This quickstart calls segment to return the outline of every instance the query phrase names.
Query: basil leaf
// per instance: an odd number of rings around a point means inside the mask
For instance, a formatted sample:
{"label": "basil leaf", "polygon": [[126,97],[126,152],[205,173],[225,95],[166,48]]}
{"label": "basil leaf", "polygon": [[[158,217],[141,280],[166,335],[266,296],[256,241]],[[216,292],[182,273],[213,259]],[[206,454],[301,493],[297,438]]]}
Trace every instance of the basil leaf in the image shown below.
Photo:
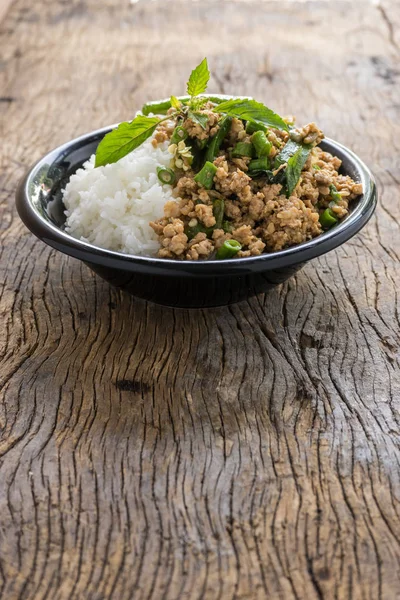
{"label": "basil leaf", "polygon": [[178,110],[180,110],[180,109],[182,105],[180,101],[177,97],[173,96],[170,97],[170,101],[171,107],[172,107]]}
{"label": "basil leaf", "polygon": [[298,149],[295,154],[288,159],[287,164],[286,171],[285,169],[286,179],[287,195],[290,196],[295,188],[298,182],[303,168],[307,160],[312,149],[312,145],[306,145],[302,144]]}
{"label": "basil leaf", "polygon": [[214,112],[223,113],[243,120],[260,122],[270,127],[282,130],[288,131],[288,126],[282,118],[273,111],[264,105],[252,99],[231,99],[220,104],[214,108]]}
{"label": "basil leaf", "polygon": [[198,222],[194,227],[190,227],[189,224],[185,229],[185,233],[188,237],[190,241],[192,239],[199,233],[206,233],[206,236],[210,239],[211,239],[215,226],[211,227],[207,227],[200,222]]}
{"label": "basil leaf", "polygon": [[202,93],[207,89],[207,85],[210,77],[210,73],[208,67],[207,59],[205,57],[202,62],[193,70],[190,76],[189,80],[187,84],[187,92],[191,97],[196,96]]}
{"label": "basil leaf", "polygon": [[289,159],[302,147],[299,143],[289,139],[278,155],[276,155],[273,165],[273,168],[276,169],[283,164],[288,162]]}
{"label": "basil leaf", "polygon": [[160,120],[156,117],[150,118],[139,114],[133,121],[121,123],[118,127],[106,135],[99,144],[96,151],[95,167],[103,166],[107,164],[114,163],[121,159],[143,143],[147,139],[151,136]]}
{"label": "basil leaf", "polygon": [[207,124],[208,120],[208,116],[205,114],[197,112],[191,111],[188,112],[188,117],[193,121],[197,123],[204,129],[206,129]]}
{"label": "basil leaf", "polygon": [[265,169],[258,169],[253,171],[252,171],[250,175],[252,179],[257,179],[262,177],[265,178],[268,184],[278,184],[285,185],[285,170],[280,170],[275,176],[273,171]]}

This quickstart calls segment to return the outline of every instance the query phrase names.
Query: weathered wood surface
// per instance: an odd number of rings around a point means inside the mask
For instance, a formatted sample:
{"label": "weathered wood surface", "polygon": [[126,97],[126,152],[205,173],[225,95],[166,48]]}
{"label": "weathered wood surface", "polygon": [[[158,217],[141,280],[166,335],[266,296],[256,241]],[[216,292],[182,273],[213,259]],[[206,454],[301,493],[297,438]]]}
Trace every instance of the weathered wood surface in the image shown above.
{"label": "weathered wood surface", "polygon": [[[400,480],[399,393],[400,185],[399,12],[394,2],[383,8],[366,3],[144,2],[81,0],[16,0],[1,24],[0,98],[1,286],[0,597],[6,599],[231,599],[400,599]],[[207,53],[213,72],[211,88],[217,92],[250,93],[285,113],[295,112],[301,122],[316,118],[328,135],[352,147],[375,171],[381,195],[378,213],[364,231],[345,246],[309,264],[301,273],[275,292],[232,307],[191,312],[161,308],[117,293],[78,262],[44,246],[25,229],[13,209],[16,183],[28,165],[57,144],[102,125],[129,118],[144,99],[182,92],[187,73]]]}

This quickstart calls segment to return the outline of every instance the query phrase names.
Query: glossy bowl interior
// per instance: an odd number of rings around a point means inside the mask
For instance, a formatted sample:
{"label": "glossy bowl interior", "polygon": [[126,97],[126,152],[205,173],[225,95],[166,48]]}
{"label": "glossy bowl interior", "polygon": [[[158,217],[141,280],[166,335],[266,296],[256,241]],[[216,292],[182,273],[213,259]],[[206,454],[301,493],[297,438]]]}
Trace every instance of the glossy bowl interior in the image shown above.
{"label": "glossy bowl interior", "polygon": [[334,228],[311,240],[285,250],[260,256],[220,261],[178,261],[123,254],[97,247],[72,237],[64,230],[65,220],[62,191],[70,176],[94,153],[99,142],[114,126],[111,126],[86,134],[59,147],[46,155],[33,166],[20,183],[16,197],[18,212],[25,225],[41,240],[60,251],[85,262],[90,268],[114,286],[119,287],[136,296],[164,305],[189,308],[226,305],[240,301],[258,293],[265,292],[285,280],[301,268],[305,262],[334,249],[357,233],[367,222],[373,213],[377,199],[375,182],[368,168],[354,153],[335,141],[326,138],[321,144],[321,148],[339,157],[342,161],[341,172],[362,183],[364,193],[351,207],[350,213]]}

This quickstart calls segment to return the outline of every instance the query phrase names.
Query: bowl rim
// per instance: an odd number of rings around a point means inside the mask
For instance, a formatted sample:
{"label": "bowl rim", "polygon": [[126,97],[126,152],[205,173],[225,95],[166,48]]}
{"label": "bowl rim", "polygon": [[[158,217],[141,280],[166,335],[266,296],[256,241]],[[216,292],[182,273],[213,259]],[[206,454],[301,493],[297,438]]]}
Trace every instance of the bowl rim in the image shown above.
{"label": "bowl rim", "polygon": [[331,147],[329,151],[337,149],[355,164],[360,181],[363,185],[363,193],[357,205],[340,223],[333,228],[312,239],[279,251],[254,256],[222,260],[187,261],[129,254],[102,248],[76,238],[49,221],[37,210],[29,192],[30,185],[43,165],[51,163],[58,157],[72,149],[99,139],[119,124],[112,124],[84,134],[56,147],[41,158],[30,168],[20,181],[16,193],[16,203],[19,216],[30,231],[40,239],[55,249],[84,261],[130,271],[140,270],[145,271],[155,267],[160,272],[170,270],[184,274],[188,272],[209,275],[223,274],[229,267],[230,273],[235,270],[242,272],[265,271],[301,263],[321,255],[334,249],[354,236],[370,219],[375,209],[377,201],[376,185],[374,177],[363,161],[352,151],[340,143],[330,138],[324,138],[323,143]]}

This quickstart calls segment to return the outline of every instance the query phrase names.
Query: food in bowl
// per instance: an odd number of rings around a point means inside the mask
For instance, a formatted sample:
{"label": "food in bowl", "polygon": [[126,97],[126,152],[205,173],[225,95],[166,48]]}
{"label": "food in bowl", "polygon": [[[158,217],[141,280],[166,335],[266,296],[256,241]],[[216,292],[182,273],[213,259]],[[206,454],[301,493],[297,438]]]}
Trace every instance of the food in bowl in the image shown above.
{"label": "food in bowl", "polygon": [[63,199],[66,210],[66,230],[76,238],[104,248],[124,253],[190,261],[249,257],[278,251],[314,238],[334,226],[347,215],[349,206],[362,192],[362,185],[347,175],[340,174],[341,160],[318,147],[324,136],[315,123],[296,128],[292,117],[283,118],[262,104],[250,98],[224,98],[204,95],[210,75],[206,58],[192,71],[187,88],[187,96],[146,104],[133,121],[121,124],[102,139],[95,154],[70,179],[63,192]]}

